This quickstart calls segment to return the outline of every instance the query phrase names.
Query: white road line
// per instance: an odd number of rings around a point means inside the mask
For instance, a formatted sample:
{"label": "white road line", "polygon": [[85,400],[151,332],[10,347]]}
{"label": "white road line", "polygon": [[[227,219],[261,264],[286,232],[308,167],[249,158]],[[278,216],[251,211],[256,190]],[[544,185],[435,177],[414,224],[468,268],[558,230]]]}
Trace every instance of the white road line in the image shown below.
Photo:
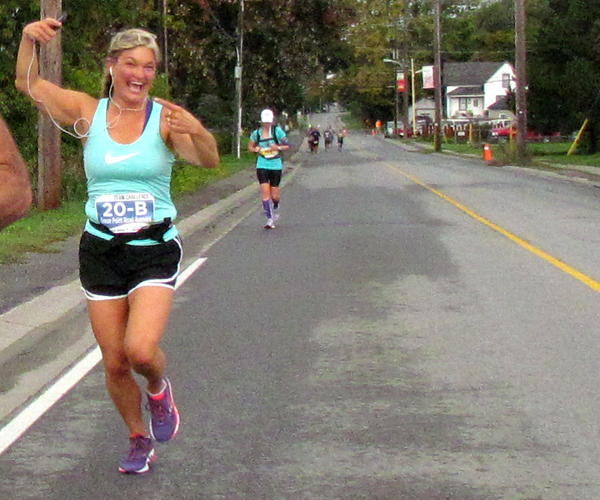
{"label": "white road line", "polygon": [[36,399],[26,407],[18,414],[4,427],[0,431],[0,456],[15,442],[46,412],[97,365],[101,359],[100,349],[97,347],[91,351],[65,374],[61,377]]}
{"label": "white road line", "polygon": [[197,269],[208,259],[204,258],[199,258],[190,265],[183,271],[182,271],[178,277],[176,285],[176,289],[184,283],[193,273],[197,271]]}
{"label": "white road line", "polygon": [[[5,426],[0,431],[0,456],[13,444],[42,416],[93,369],[101,360],[101,353],[99,347],[95,347],[39,396],[20,412]],[[176,289],[191,277],[207,259],[199,258],[179,274],[176,285]]]}

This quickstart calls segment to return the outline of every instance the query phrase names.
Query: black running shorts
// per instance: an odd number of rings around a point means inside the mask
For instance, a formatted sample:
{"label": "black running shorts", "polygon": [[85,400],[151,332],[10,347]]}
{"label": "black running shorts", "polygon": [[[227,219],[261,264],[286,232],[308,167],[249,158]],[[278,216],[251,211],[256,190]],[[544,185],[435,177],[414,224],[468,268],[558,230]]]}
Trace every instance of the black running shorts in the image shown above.
{"label": "black running shorts", "polygon": [[281,181],[282,175],[282,170],[266,169],[261,168],[257,168],[257,176],[259,184],[269,184],[273,187],[279,187]]}
{"label": "black running shorts", "polygon": [[79,251],[80,278],[83,289],[87,298],[91,300],[101,300],[121,298],[125,297],[135,289],[144,286],[161,286],[174,289],[182,257],[182,250],[179,238],[146,246],[123,244],[115,244],[86,232],[81,236]]}

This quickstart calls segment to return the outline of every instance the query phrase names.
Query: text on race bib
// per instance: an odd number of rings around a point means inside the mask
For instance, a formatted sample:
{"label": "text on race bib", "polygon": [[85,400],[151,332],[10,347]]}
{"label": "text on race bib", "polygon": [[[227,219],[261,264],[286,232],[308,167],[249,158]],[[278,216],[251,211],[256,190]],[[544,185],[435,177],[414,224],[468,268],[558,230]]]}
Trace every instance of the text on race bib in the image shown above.
{"label": "text on race bib", "polygon": [[155,219],[154,215],[155,205],[155,199],[150,193],[126,193],[128,194],[104,195],[97,198],[95,204],[99,223],[107,227],[114,233],[134,233],[150,225]]}

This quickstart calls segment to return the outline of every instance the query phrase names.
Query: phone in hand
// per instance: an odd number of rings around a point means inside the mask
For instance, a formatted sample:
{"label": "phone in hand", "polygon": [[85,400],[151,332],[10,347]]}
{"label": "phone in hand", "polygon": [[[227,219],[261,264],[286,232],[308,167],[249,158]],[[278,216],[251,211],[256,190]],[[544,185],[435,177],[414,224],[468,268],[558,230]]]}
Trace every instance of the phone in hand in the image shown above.
{"label": "phone in hand", "polygon": [[[69,14],[65,11],[63,11],[59,17],[58,16],[57,21],[61,22],[64,26],[65,21],[66,22],[68,15]],[[53,28],[57,30],[60,28],[58,27]]]}

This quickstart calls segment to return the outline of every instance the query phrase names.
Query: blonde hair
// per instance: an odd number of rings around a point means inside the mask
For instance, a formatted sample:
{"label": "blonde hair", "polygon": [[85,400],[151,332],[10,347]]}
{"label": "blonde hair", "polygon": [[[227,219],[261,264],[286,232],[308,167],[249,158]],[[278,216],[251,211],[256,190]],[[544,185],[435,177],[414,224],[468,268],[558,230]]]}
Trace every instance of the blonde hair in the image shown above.
{"label": "blonde hair", "polygon": [[[155,35],[147,31],[140,29],[129,29],[118,33],[113,37],[110,43],[106,59],[116,61],[122,52],[140,47],[146,47],[150,49],[154,52],[157,63],[161,62],[161,52],[157,43]],[[112,77],[106,67],[104,76],[103,95],[108,97],[108,92],[112,83]]]}

